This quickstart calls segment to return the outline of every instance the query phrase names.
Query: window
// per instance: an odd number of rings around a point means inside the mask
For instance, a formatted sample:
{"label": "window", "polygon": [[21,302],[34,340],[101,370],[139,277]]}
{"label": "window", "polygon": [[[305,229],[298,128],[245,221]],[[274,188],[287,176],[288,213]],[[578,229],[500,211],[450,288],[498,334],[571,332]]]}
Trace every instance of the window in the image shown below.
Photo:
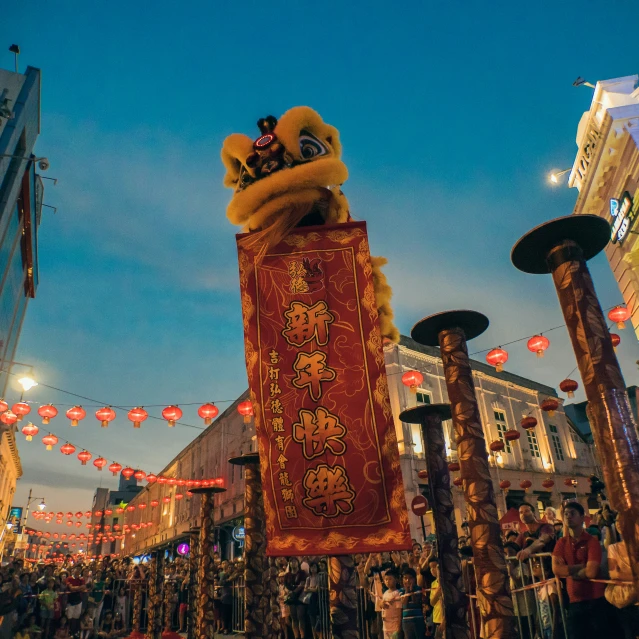
{"label": "window", "polygon": [[424,453],[424,449],[422,436],[421,425],[419,424],[410,424],[411,434],[411,438],[413,446],[412,449],[415,456],[423,457]]}
{"label": "window", "polygon": [[557,427],[556,426],[551,424],[549,427],[551,433],[557,433],[558,431]]}
{"label": "window", "polygon": [[570,430],[573,443],[582,444],[584,443],[582,439],[577,433],[577,432],[571,429]]}
{"label": "window", "polygon": [[[551,430],[551,438],[556,456],[559,461],[564,461],[564,454],[560,439],[558,435],[559,434],[555,434],[557,431],[556,427],[550,426]],[[556,428],[553,433],[552,428]]]}
{"label": "window", "polygon": [[431,397],[429,393],[425,391],[417,391],[416,395],[417,405],[431,404]]}
{"label": "window", "polygon": [[532,457],[541,458],[537,437],[535,432],[531,430],[527,430],[527,435],[530,452]]}
{"label": "window", "polygon": [[500,440],[505,444],[505,453],[511,453],[512,451],[510,442],[505,439],[504,434],[508,429],[506,421],[504,412],[499,410],[494,410],[494,416]]}

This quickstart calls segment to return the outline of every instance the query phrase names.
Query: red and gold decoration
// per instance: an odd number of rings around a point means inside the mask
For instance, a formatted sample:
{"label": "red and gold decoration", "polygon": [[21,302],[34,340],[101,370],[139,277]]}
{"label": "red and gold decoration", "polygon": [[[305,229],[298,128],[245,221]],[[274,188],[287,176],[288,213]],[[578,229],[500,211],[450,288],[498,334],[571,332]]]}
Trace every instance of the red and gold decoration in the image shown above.
{"label": "red and gold decoration", "polygon": [[532,486],[532,482],[529,480],[524,480],[520,482],[520,488],[521,488],[526,492]]}
{"label": "red and gold decoration", "polygon": [[527,347],[531,352],[536,353],[538,358],[543,358],[545,350],[547,350],[550,345],[550,341],[542,335],[536,335],[527,340]]}
{"label": "red and gold decoration", "polygon": [[148,412],[144,408],[140,407],[136,407],[128,411],[127,418],[133,423],[133,427],[137,429],[141,427],[141,423],[145,421],[148,417]]}
{"label": "red and gold decoration", "polygon": [[610,335],[612,343],[614,350],[620,344],[621,340],[621,339],[619,335],[615,333],[611,333]]}
{"label": "red and gold decoration", "polygon": [[53,446],[57,445],[58,441],[58,437],[52,434],[48,434],[42,437],[42,443],[46,446],[46,450],[50,451],[51,450],[53,449]]}
{"label": "red and gold decoration", "polygon": [[58,411],[56,407],[50,404],[46,404],[39,407],[37,412],[42,419],[42,423],[45,425],[49,424],[50,420],[54,418],[58,415]]}
{"label": "red and gold decoration", "polygon": [[12,411],[17,417],[17,421],[21,421],[23,417],[30,413],[31,409],[29,404],[21,401],[17,403],[12,406]]}
{"label": "red and gold decoration", "polygon": [[206,426],[210,425],[219,413],[219,409],[212,402],[203,404],[198,410],[199,417],[203,419]]}
{"label": "red and gold decoration", "polygon": [[416,394],[418,389],[423,382],[424,377],[421,372],[414,370],[403,373],[401,380],[404,385],[409,388],[409,389],[412,394]]}
{"label": "red and gold decoration", "polygon": [[542,482],[542,487],[543,487],[548,490],[552,489],[555,483],[553,480],[547,479],[543,481]]}
{"label": "red and gold decoration", "polygon": [[86,411],[80,406],[74,406],[66,411],[67,418],[71,420],[71,426],[78,426],[79,422],[86,417]]}
{"label": "red and gold decoration", "polygon": [[261,410],[254,417],[259,446],[270,555],[302,554],[310,549],[328,554],[379,551],[411,547],[408,523],[386,377],[365,223],[352,223],[331,227],[295,230],[261,259],[251,234],[238,236],[238,244],[247,367],[252,400]]}
{"label": "red and gold decoration", "polygon": [[24,434],[27,441],[32,441],[33,437],[39,432],[39,428],[35,425],[31,423],[27,423],[26,425],[22,427],[21,432]]}
{"label": "red and gold decoration", "polygon": [[176,422],[182,417],[183,413],[179,407],[175,405],[172,405],[167,407],[162,410],[162,417],[166,420],[169,427],[174,427]]}
{"label": "red and gold decoration", "polygon": [[622,331],[625,327],[625,322],[630,318],[631,314],[628,308],[620,305],[615,307],[608,312],[608,317],[611,321],[615,322],[618,329]]}
{"label": "red and gold decoration", "polygon": [[525,430],[531,430],[535,429],[538,423],[536,418],[535,418],[531,416],[526,416],[522,419],[521,423],[521,427]]}
{"label": "red and gold decoration", "polygon": [[562,381],[559,385],[561,391],[568,394],[566,395],[570,398],[573,398],[575,392],[579,387],[578,383],[574,380],[567,378]]}
{"label": "red and gold decoration", "polygon": [[551,397],[542,401],[540,406],[543,411],[548,413],[548,417],[554,417],[556,411],[559,407],[559,401],[555,398]]}
{"label": "red and gold decoration", "polygon": [[116,414],[114,410],[110,407],[104,407],[95,412],[96,419],[101,422],[101,427],[104,428],[108,427],[109,423],[116,418]]}
{"label": "red and gold decoration", "polygon": [[486,356],[486,360],[488,364],[495,367],[496,372],[500,372],[503,371],[503,366],[508,360],[508,352],[500,347],[490,350]]}

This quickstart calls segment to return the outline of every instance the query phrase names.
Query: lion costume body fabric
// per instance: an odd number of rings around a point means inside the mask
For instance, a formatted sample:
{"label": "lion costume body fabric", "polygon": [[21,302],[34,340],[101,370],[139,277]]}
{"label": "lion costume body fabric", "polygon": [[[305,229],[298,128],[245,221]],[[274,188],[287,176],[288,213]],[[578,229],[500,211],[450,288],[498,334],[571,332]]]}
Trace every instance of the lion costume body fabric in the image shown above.
{"label": "lion costume body fabric", "polygon": [[[349,203],[340,188],[348,176],[348,171],[341,159],[341,146],[337,129],[325,123],[317,113],[308,107],[295,107],[286,112],[279,121],[271,116],[257,121],[261,134],[255,141],[243,134],[231,134],[224,142],[221,154],[226,171],[224,185],[235,190],[227,211],[227,216],[232,223],[242,226],[243,231],[252,233],[262,255],[278,243],[296,226],[334,225],[350,221]],[[374,286],[382,336],[397,343],[399,332],[393,322],[393,313],[390,305],[391,289],[381,268],[387,261],[384,257],[371,257]]]}

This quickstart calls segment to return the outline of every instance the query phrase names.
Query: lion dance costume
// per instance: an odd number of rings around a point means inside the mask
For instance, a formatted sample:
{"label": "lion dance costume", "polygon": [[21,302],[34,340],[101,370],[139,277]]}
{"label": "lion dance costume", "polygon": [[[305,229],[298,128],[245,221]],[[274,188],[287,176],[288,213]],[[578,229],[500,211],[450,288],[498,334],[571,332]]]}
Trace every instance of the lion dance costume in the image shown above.
{"label": "lion dance costume", "polygon": [[[224,142],[221,155],[226,171],[224,185],[235,190],[226,215],[231,222],[254,234],[253,240],[263,255],[285,237],[290,230],[299,226],[333,225],[351,221],[348,201],[340,188],[349,175],[347,169],[341,158],[341,146],[337,129],[325,123],[317,113],[308,107],[295,107],[286,112],[278,121],[272,116],[258,120],[261,135],[255,141],[243,134],[231,134]],[[393,314],[390,304],[392,292],[380,268],[388,261],[382,257],[372,257],[373,279],[382,337],[393,342],[399,341],[399,333],[393,322]]]}

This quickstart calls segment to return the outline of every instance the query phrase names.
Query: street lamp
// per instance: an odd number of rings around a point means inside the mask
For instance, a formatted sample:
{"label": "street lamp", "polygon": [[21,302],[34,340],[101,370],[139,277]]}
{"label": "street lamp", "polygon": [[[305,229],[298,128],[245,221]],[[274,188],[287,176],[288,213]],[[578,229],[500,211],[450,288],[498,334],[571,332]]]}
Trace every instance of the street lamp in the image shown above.
{"label": "street lamp", "polygon": [[38,385],[37,381],[34,380],[30,375],[26,375],[18,380],[18,382],[22,387],[25,392]]}
{"label": "street lamp", "polygon": [[39,504],[38,503],[38,508],[41,512],[42,511],[46,508],[46,504],[43,498]]}
{"label": "street lamp", "polygon": [[16,155],[8,154],[0,154],[0,158],[7,158],[18,159],[26,161],[32,160],[38,163],[39,170],[45,171],[49,169],[50,165],[48,158],[44,157],[34,158]]}
{"label": "street lamp", "polygon": [[564,170],[551,172],[548,177],[550,182],[554,184],[558,184],[559,182],[559,178],[572,170],[572,167],[569,168]]}

